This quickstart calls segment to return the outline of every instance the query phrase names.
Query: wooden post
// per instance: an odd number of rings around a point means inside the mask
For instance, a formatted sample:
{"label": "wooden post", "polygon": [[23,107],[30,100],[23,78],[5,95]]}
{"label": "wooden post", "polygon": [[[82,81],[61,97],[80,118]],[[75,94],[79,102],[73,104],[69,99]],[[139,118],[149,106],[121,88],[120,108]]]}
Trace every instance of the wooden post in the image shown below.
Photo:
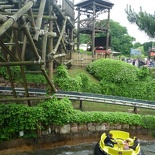
{"label": "wooden post", "polygon": [[138,112],[138,110],[136,106],[135,106],[133,111],[136,115]]}
{"label": "wooden post", "polygon": [[[48,64],[48,76],[50,81],[52,81],[53,75],[53,59],[50,58]],[[53,44],[53,37],[49,36],[48,39],[48,53],[49,55],[52,50],[53,52],[53,47],[54,49]],[[49,20],[49,33],[53,32],[53,20],[51,20],[53,19]],[[48,7],[49,13],[50,18],[52,15],[53,7],[51,3],[50,2],[48,3],[49,9]],[[57,88],[53,87],[53,90],[56,91],[56,89]]]}
{"label": "wooden post", "polygon": [[27,42],[27,38],[24,34],[23,43],[21,56],[21,60],[24,61],[25,59],[25,54]]}
{"label": "wooden post", "polygon": [[[13,42],[13,35],[14,37],[13,30],[11,33],[10,44],[14,43]],[[12,45],[9,45],[9,50],[12,51]]]}
{"label": "wooden post", "polygon": [[63,23],[63,26],[58,40],[56,45],[53,51],[50,52],[50,54],[55,54],[57,51],[60,44],[60,40],[61,41],[64,34],[64,33],[66,26],[67,19],[66,17]]}
{"label": "wooden post", "polygon": [[0,43],[1,47],[5,50],[4,51],[8,53],[14,61],[18,61],[18,60],[9,49],[3,42],[0,38]]}
{"label": "wooden post", "polygon": [[[19,68],[21,69],[21,73],[23,81],[24,89],[25,89],[25,93],[26,97],[29,97],[28,88],[28,87],[25,74],[24,71],[24,67],[22,66]],[[31,101],[29,100],[27,100],[28,105],[31,106]]]}
{"label": "wooden post", "polygon": [[78,8],[78,16],[77,29],[77,50],[79,54],[80,39],[80,32],[79,34],[80,28],[80,8]]}
{"label": "wooden post", "polygon": [[19,61],[15,62],[0,62],[0,66],[13,66],[26,65],[44,65],[44,62],[34,61]]}
{"label": "wooden post", "polygon": [[[55,20],[55,26],[57,30],[59,37],[61,35],[57,22]],[[63,37],[61,40],[63,47],[65,51],[66,52],[67,52],[66,48]]]}
{"label": "wooden post", "polygon": [[21,17],[20,20],[22,26],[23,24],[23,28],[25,35],[26,35],[29,42],[31,46],[32,50],[33,51],[35,56],[36,56],[36,59],[40,60],[41,58],[38,52],[34,42],[32,38],[27,24],[26,23],[25,19]]}
{"label": "wooden post", "polygon": [[[11,71],[9,66],[7,66],[7,72],[9,76],[9,81],[10,81],[13,94],[14,98],[17,98],[17,96],[14,85],[13,78],[11,74]],[[7,55],[5,51],[4,50],[3,48],[2,50],[4,57],[5,61],[9,61],[7,59]],[[2,61],[2,63],[3,63],[3,62]]]}
{"label": "wooden post", "polygon": [[0,102],[4,103],[5,102],[10,102],[13,101],[11,102],[23,101],[30,100],[31,101],[38,100],[42,100],[51,99],[51,96],[35,96],[37,97],[33,96],[35,97],[29,97],[15,98],[0,98]]}
{"label": "wooden post", "polygon": [[35,23],[34,18],[32,10],[32,8],[28,10],[28,14],[29,18],[31,18],[30,22],[31,26],[36,34]]}
{"label": "wooden post", "polygon": [[95,30],[96,16],[96,6],[94,2],[93,5],[93,15],[92,19],[93,17],[93,22],[92,35],[92,62],[94,59],[95,45]]}
{"label": "wooden post", "polygon": [[15,47],[15,56],[19,59],[17,60],[21,60],[21,54],[18,40],[18,31],[14,29],[13,31],[14,33],[14,38],[16,46]]}
{"label": "wooden post", "polygon": [[0,36],[10,28],[13,24],[15,22],[25,13],[33,6],[34,2],[34,0],[29,0],[21,9],[12,16],[10,16],[10,18],[4,23],[0,26]]}
{"label": "wooden post", "polygon": [[34,40],[38,41],[38,39],[40,31],[42,20],[43,15],[45,7],[46,1],[47,0],[41,0],[39,9],[38,14],[37,20],[36,23],[37,30],[36,28],[36,33],[33,38]]}
{"label": "wooden post", "polygon": [[80,109],[82,112],[82,100],[80,98]]}
{"label": "wooden post", "polygon": [[107,26],[107,30],[106,43],[106,49],[105,58],[106,58],[108,54],[107,51],[108,53],[109,41],[109,35],[110,23],[109,24],[110,20],[110,9],[108,9],[108,15]]}
{"label": "wooden post", "polygon": [[[47,40],[47,36],[48,36],[47,32],[47,28],[46,24],[44,29],[45,33],[42,40],[42,58],[43,62],[46,62],[46,54]],[[45,69],[45,65],[41,66]]]}

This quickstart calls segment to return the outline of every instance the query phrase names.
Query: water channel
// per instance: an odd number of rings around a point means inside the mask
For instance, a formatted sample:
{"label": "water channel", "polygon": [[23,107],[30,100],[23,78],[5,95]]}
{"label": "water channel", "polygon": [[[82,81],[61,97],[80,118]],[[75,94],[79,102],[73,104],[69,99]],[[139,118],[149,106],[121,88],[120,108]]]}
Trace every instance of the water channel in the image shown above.
{"label": "water channel", "polygon": [[[65,146],[53,149],[48,149],[38,150],[26,152],[11,154],[12,155],[94,155],[94,153],[93,153],[96,142],[92,142],[94,143],[86,143],[74,146]],[[141,143],[141,148],[143,152],[143,155],[155,155],[155,142],[151,142],[143,141]]]}

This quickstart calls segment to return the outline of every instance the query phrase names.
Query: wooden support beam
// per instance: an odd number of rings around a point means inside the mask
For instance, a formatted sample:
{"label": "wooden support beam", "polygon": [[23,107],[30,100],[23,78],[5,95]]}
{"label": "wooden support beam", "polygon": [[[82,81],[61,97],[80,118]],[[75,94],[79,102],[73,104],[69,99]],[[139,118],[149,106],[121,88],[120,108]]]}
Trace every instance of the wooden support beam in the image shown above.
{"label": "wooden support beam", "polygon": [[14,29],[13,31],[14,35],[14,39],[16,44],[15,49],[15,53],[14,53],[18,60],[20,61],[21,59],[20,46],[18,40],[18,31]]}
{"label": "wooden support beam", "polygon": [[58,54],[53,56],[54,59],[59,57],[63,57],[67,55],[66,53],[61,53],[63,54]]}
{"label": "wooden support beam", "polygon": [[14,61],[18,61],[18,60],[14,55],[9,49],[3,42],[0,38],[0,45],[4,50],[4,51],[8,53]]}
{"label": "wooden support beam", "polygon": [[35,44],[32,38],[31,34],[29,30],[28,24],[26,24],[26,22],[23,16],[22,18],[21,16],[20,21],[22,26],[23,24],[23,29],[26,36],[28,40],[34,54],[36,58],[36,59],[40,60],[41,58],[41,57],[38,52]]}
{"label": "wooden support beam", "polygon": [[42,72],[46,79],[52,89],[53,93],[57,92],[57,91],[52,81],[52,79],[49,79],[48,75],[45,70],[46,69],[42,69]]}
{"label": "wooden support beam", "polygon": [[[12,30],[11,34],[10,43],[9,48],[8,46],[10,53],[12,50],[13,46],[11,45],[13,42],[13,38],[14,34]],[[7,57],[9,58],[11,56],[8,55]],[[5,43],[5,45],[6,45],[6,44]]]}
{"label": "wooden support beam", "polygon": [[[55,26],[57,30],[59,37],[61,35],[60,32],[59,27],[57,21],[55,21]],[[65,44],[64,39],[61,39],[61,42],[63,46],[65,52],[67,53],[66,47]]]}
{"label": "wooden support beam", "polygon": [[[25,94],[28,99],[29,95],[28,88],[26,77],[24,71],[24,67],[22,66],[19,68],[21,69],[21,73],[23,81],[23,85],[25,90]],[[31,101],[29,100],[27,100],[29,106],[31,106]]]}
{"label": "wooden support beam", "polygon": [[26,97],[12,98],[2,98],[1,97],[0,102],[4,103],[5,102],[13,102],[26,101],[40,100],[44,100],[52,98],[52,96],[37,96],[33,97]]}
{"label": "wooden support beam", "polygon": [[[46,61],[46,54],[47,40],[47,36],[48,38],[47,32],[46,32],[43,37],[42,42],[42,59],[45,63]],[[46,24],[44,30],[47,31],[48,29],[47,30],[47,26]],[[42,69],[45,69],[45,65],[40,66],[44,68]]]}
{"label": "wooden support beam", "polygon": [[95,29],[96,19],[95,15],[96,17],[96,6],[93,2],[93,15],[92,28],[92,37],[91,35],[92,39],[92,59],[94,59],[95,45]]}
{"label": "wooden support beam", "polygon": [[80,107],[79,107],[82,112],[82,100],[80,100]]}
{"label": "wooden support beam", "polygon": [[23,43],[21,56],[21,60],[24,61],[25,61],[25,55],[27,42],[27,38],[24,34]]}
{"label": "wooden support beam", "polygon": [[67,17],[66,17],[63,23],[63,25],[59,38],[55,47],[53,51],[50,52],[49,56],[50,58],[50,55],[55,55],[57,51],[63,36],[65,31],[67,19]]}
{"label": "wooden support beam", "polygon": [[[53,77],[53,60],[51,59],[48,60],[48,66],[47,64],[48,70],[48,75],[49,79],[52,79]],[[47,54],[51,53],[49,52],[52,51],[54,47],[53,46],[53,37],[49,37],[51,36],[49,34],[48,41],[48,49],[46,50],[48,50]],[[48,7],[49,17],[52,17],[53,7],[49,1],[48,2]],[[50,22],[48,23],[49,25],[49,29],[48,33],[54,32],[53,31],[53,20],[52,19],[48,21]]]}
{"label": "wooden support beam", "polygon": [[[6,69],[7,69],[7,72],[9,76],[9,81],[10,81],[13,94],[14,98],[17,98],[17,94],[16,93],[13,79],[10,68],[8,65]],[[7,53],[3,50],[5,49],[2,50],[5,61],[9,61],[7,59]],[[2,63],[4,63],[3,61]]]}
{"label": "wooden support beam", "polygon": [[[107,25],[106,38],[106,50],[110,49],[109,48],[109,40],[110,30],[109,32],[110,26],[110,9],[108,9],[108,18]],[[107,53],[106,52],[105,57],[107,57]]]}
{"label": "wooden support beam", "polygon": [[17,61],[19,62],[0,62],[0,66],[14,66],[27,65],[42,65],[46,64],[42,61],[19,61],[21,62]]}
{"label": "wooden support beam", "polygon": [[[33,29],[36,34],[35,24],[34,17],[32,10],[32,9],[31,7],[28,11],[28,16],[31,26]],[[24,16],[25,16],[25,15],[24,14]]]}
{"label": "wooden support beam", "polygon": [[14,8],[14,5],[0,5],[0,10],[3,11],[6,9],[9,9]]}
{"label": "wooden support beam", "polygon": [[36,23],[36,31],[35,29],[36,33],[33,38],[34,40],[38,41],[38,39],[39,35],[42,22],[42,19],[45,7],[46,1],[47,0],[41,0],[39,9],[38,14],[37,20]]}
{"label": "wooden support beam", "polygon": [[9,17],[9,19],[4,23],[0,26],[0,36],[10,28],[13,24],[15,22],[25,13],[32,7],[35,1],[36,0],[29,0],[22,8],[13,15]]}

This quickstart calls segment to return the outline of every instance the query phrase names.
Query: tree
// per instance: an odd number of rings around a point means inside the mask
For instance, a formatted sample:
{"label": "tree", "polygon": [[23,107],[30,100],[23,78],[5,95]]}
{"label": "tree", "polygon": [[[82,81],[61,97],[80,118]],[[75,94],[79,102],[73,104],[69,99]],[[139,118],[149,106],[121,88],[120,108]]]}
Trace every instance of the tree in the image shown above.
{"label": "tree", "polygon": [[[121,52],[123,56],[124,55],[125,55],[129,56],[130,54],[130,48],[134,47],[133,46],[132,42],[135,41],[135,38],[130,36],[127,31],[126,27],[121,26],[119,23],[112,20],[110,20],[110,29],[111,43],[111,47],[114,51]],[[81,34],[80,37],[80,42],[82,43],[86,43],[91,42],[91,40],[90,35],[85,34]],[[102,27],[99,25],[104,25],[106,21],[105,20],[101,20],[102,21],[95,23],[98,25],[96,26]],[[101,36],[105,36],[107,34],[103,33],[100,33],[96,35],[97,37]]]}
{"label": "tree", "polygon": [[138,42],[136,42],[133,46],[134,50],[135,49],[139,47],[143,45],[142,44]]}
{"label": "tree", "polygon": [[83,44],[81,43],[88,44],[86,43],[90,42],[91,38],[90,35],[86,34],[80,34],[80,43]]}
{"label": "tree", "polygon": [[135,38],[130,36],[127,31],[127,28],[120,25],[119,23],[112,20],[110,20],[110,35],[112,39],[111,40],[111,46],[114,50],[122,53],[122,55],[126,55],[129,56],[130,54],[130,48],[134,47],[133,46],[132,42],[135,41]]}
{"label": "tree", "polygon": [[139,29],[144,31],[149,37],[154,38],[155,36],[155,14],[153,15],[150,14],[145,11],[144,13],[142,9],[140,6],[140,10],[137,14],[131,7],[132,6],[127,6],[127,9],[126,7],[125,11],[127,15],[127,18],[129,22],[134,23],[139,27]]}

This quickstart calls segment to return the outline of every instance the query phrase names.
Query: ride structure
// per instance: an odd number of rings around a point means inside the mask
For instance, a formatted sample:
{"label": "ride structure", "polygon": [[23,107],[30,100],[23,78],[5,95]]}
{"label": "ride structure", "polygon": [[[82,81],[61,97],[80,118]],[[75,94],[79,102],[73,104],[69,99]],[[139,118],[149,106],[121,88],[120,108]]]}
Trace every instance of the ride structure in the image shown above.
{"label": "ride structure", "polygon": [[[36,70],[41,73],[45,78],[49,87],[50,92],[53,93],[57,91],[52,81],[53,68],[59,64],[66,64],[70,65],[72,59],[71,55],[73,51],[74,39],[74,3],[70,0],[63,0],[58,4],[56,0],[4,0],[0,2],[0,48],[0,65],[1,69],[6,68],[7,73],[9,77],[10,84],[13,92],[13,96],[17,101],[21,101],[21,96],[19,97],[15,89],[15,78],[17,82],[15,75],[13,78],[11,67],[14,66],[19,66],[22,80],[17,83],[25,89],[25,93],[22,97],[22,101],[24,99],[28,101],[29,105],[30,105],[28,86],[25,74],[27,65],[36,66],[40,69]],[[39,97],[33,97],[33,99],[37,99]],[[35,71],[30,71],[34,73]]]}
{"label": "ride structure", "polygon": [[[109,28],[110,10],[113,5],[110,1],[106,0],[85,0],[81,2],[74,6],[74,0],[5,0],[0,0],[0,68],[4,69],[9,79],[10,84],[12,91],[13,98],[7,96],[8,101],[27,101],[29,105],[31,105],[30,100],[38,100],[39,97],[30,95],[29,91],[31,88],[27,81],[26,77],[26,73],[29,72],[33,73],[37,75],[36,73],[41,73],[47,81],[48,90],[48,94],[51,95],[57,91],[52,80],[53,76],[53,71],[58,65],[63,64],[71,66],[73,60],[72,55],[74,51],[75,41],[77,36],[77,44],[78,46],[80,41],[79,34],[84,33],[90,34],[92,38],[91,42],[92,46],[92,60],[94,56],[95,38],[95,34],[101,32],[106,32],[106,49],[108,49],[109,43]],[[103,25],[96,27],[97,19],[98,15],[103,13],[108,13],[108,18],[107,22]],[[24,95],[21,95],[16,91],[17,89],[16,83],[18,83],[18,87],[25,91]],[[80,14],[91,16],[88,20],[80,20]],[[18,76],[20,80],[18,79],[16,74],[12,66],[16,66],[20,72]],[[79,17],[75,18],[75,13],[74,8],[76,8],[78,12],[78,16]],[[78,28],[75,33],[75,22],[77,19]],[[38,69],[36,70],[29,70],[30,66]],[[91,24],[89,25],[83,24],[87,21]],[[46,97],[44,95],[39,98],[45,99]],[[85,25],[82,29],[81,25]],[[5,100],[3,97],[1,99]]]}

